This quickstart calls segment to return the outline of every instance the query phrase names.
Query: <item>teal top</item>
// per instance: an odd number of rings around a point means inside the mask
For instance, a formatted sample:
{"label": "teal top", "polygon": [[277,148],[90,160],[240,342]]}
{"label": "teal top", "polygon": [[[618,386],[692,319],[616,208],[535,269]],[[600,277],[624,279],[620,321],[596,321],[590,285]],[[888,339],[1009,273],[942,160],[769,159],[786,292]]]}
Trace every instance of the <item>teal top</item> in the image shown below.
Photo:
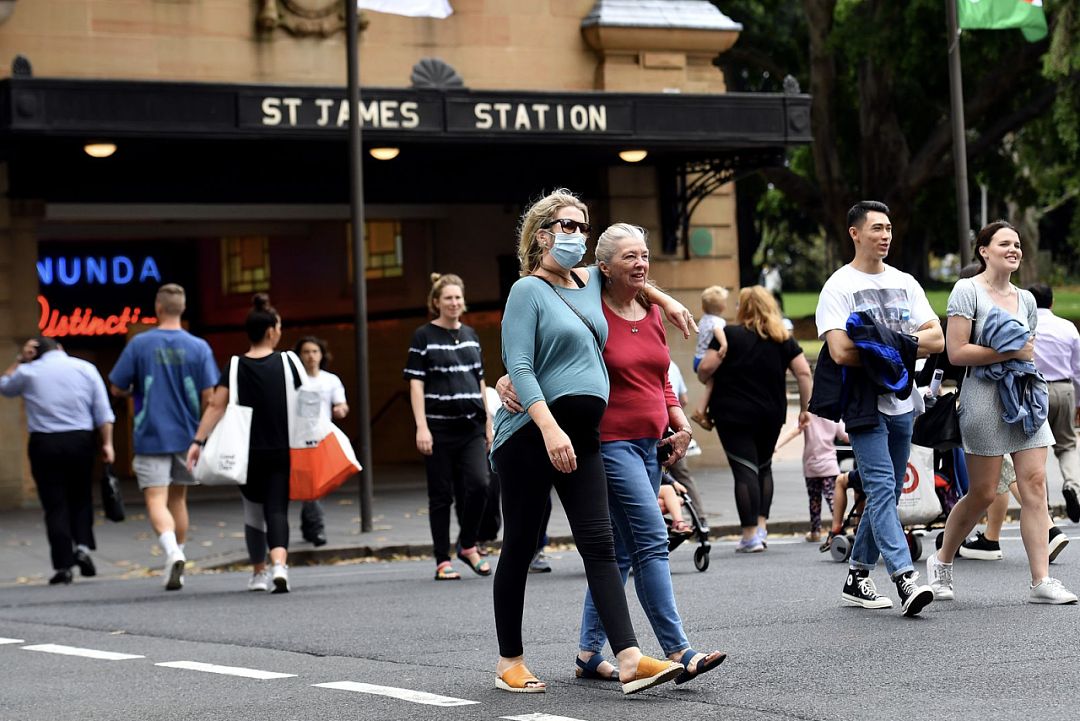
{"label": "teal top", "polygon": [[[502,322],[502,358],[524,411],[512,415],[503,407],[495,414],[492,453],[516,432],[533,420],[526,410],[537,401],[544,401],[550,405],[561,397],[575,395],[596,396],[607,402],[609,390],[607,369],[594,335],[571,308],[540,278],[526,275],[513,285],[506,304]],[[559,288],[560,293],[595,327],[602,344],[606,344],[608,328],[602,309],[601,290],[602,276],[596,266],[588,267],[589,280],[585,288]]]}

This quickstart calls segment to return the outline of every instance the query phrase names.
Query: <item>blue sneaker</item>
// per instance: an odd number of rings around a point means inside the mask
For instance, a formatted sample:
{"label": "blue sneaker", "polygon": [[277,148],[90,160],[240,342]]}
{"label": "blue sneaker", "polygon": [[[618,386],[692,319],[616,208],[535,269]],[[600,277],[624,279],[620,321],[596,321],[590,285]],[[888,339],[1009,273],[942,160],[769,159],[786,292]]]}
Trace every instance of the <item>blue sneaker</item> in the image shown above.
{"label": "blue sneaker", "polygon": [[755,535],[752,539],[741,539],[738,544],[735,550],[736,553],[756,553],[764,551],[765,547],[761,541],[760,536]]}
{"label": "blue sneaker", "polygon": [[767,539],[768,535],[766,529],[759,527],[757,530],[757,537],[761,544],[763,548],[767,548]]}

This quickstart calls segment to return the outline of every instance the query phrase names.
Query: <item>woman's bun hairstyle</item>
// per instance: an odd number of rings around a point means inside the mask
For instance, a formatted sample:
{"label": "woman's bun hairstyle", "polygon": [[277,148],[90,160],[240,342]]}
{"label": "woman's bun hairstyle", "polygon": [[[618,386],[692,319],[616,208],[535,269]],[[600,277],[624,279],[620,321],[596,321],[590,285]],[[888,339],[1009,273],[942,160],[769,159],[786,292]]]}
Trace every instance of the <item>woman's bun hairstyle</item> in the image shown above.
{"label": "woman's bun hairstyle", "polygon": [[269,329],[275,327],[280,320],[278,313],[271,305],[269,295],[265,293],[257,293],[252,298],[252,309],[247,316],[245,327],[249,339],[252,344],[262,341]]}

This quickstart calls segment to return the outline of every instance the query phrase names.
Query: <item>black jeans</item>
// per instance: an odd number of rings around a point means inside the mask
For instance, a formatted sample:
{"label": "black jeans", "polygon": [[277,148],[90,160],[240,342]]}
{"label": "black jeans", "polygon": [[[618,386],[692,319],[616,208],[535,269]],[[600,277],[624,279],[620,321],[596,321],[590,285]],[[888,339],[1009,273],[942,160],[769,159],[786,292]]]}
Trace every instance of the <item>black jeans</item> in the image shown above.
{"label": "black jeans", "polygon": [[92,528],[93,521],[92,490],[95,443],[93,430],[55,433],[31,433],[28,446],[31,469],[45,516],[45,521],[53,566],[57,570],[70,569],[75,563],[74,548],[77,543],[93,549],[95,544]]}
{"label": "black jeans", "polygon": [[456,497],[460,512],[460,528],[459,542],[464,549],[476,546],[477,534],[487,500],[488,474],[485,427],[474,420],[466,420],[446,423],[434,423],[430,426],[433,437],[433,454],[424,458],[428,487],[429,519],[433,542],[433,550],[437,564],[450,560],[450,532],[451,508],[455,501],[455,475],[459,476],[462,493]]}
{"label": "black jeans", "polygon": [[742,527],[757,526],[759,516],[768,518],[774,491],[772,468],[772,456],[781,426],[772,425],[717,423],[716,428],[734,477],[736,505]]}
{"label": "black jeans", "polygon": [[551,405],[551,411],[562,430],[570,437],[577,457],[577,470],[567,475],[557,471],[551,463],[539,428],[531,422],[503,443],[493,456],[501,485],[504,523],[503,545],[494,581],[494,608],[501,657],[515,657],[523,654],[522,633],[525,590],[530,564],[536,551],[550,492],[554,486],[566,512],[578,550],[583,560],[589,588],[614,654],[638,645],[628,611],[622,579],[617,565],[607,499],[607,483],[600,448],[599,425],[605,406],[601,399],[588,396],[573,396],[560,399]]}

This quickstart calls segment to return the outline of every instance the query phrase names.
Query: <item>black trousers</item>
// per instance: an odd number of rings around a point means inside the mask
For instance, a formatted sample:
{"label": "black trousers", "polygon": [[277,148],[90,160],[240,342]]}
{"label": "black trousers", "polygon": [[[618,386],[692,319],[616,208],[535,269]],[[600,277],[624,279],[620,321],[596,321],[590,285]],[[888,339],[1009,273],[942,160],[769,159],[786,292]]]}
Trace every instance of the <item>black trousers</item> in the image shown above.
{"label": "black trousers", "polygon": [[718,423],[716,429],[729,462],[735,483],[735,499],[741,527],[757,526],[759,515],[768,519],[774,490],[772,467],[772,457],[781,427],[777,425]]}
{"label": "black trousers", "polygon": [[96,548],[92,528],[93,521],[92,490],[95,443],[93,430],[56,433],[31,433],[28,446],[29,459],[39,498],[45,513],[45,521],[53,566],[57,570],[70,569],[75,563],[74,548],[77,543],[92,548]]}
{"label": "black trousers", "polygon": [[576,545],[584,563],[588,585],[614,654],[638,645],[628,611],[622,578],[616,561],[612,529],[608,509],[607,482],[600,450],[599,424],[606,404],[599,398],[583,396],[561,398],[551,405],[551,411],[560,427],[571,439],[577,458],[577,471],[567,474],[557,471],[551,463],[539,428],[531,422],[503,443],[493,456],[501,485],[504,525],[503,545],[494,581],[494,608],[501,657],[515,657],[523,654],[522,630],[525,590],[530,564],[537,549],[551,490],[556,489],[567,515]]}
{"label": "black trousers", "polygon": [[459,422],[432,424],[433,454],[424,458],[428,486],[429,518],[436,564],[450,560],[450,531],[451,509],[455,501],[455,475],[459,478],[461,492],[456,499],[459,509],[460,529],[459,542],[464,549],[476,546],[478,529],[486,506],[489,476],[487,462],[485,426],[470,419]]}

